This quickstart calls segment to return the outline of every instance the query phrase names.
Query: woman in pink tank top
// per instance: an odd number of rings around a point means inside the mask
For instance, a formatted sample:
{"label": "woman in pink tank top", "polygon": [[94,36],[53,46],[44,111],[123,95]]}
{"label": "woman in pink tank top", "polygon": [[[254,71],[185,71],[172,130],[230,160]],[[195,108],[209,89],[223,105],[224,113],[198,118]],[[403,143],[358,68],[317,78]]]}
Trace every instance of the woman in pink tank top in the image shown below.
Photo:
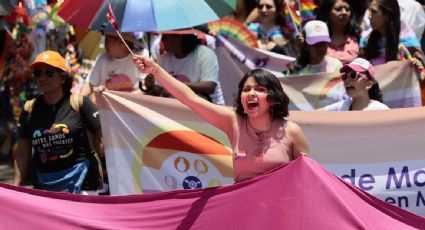
{"label": "woman in pink tank top", "polygon": [[289,98],[285,94],[279,81],[272,73],[262,69],[252,70],[243,77],[239,84],[237,97],[235,101],[235,110],[224,106],[214,104],[198,96],[187,86],[170,75],[151,59],[135,55],[134,62],[141,72],[153,75],[171,95],[190,108],[209,123],[226,133],[232,144],[233,152],[235,178],[237,182],[252,178],[268,171],[280,165],[285,164],[303,154],[309,154],[309,146],[302,130],[298,125],[285,119],[288,115]]}

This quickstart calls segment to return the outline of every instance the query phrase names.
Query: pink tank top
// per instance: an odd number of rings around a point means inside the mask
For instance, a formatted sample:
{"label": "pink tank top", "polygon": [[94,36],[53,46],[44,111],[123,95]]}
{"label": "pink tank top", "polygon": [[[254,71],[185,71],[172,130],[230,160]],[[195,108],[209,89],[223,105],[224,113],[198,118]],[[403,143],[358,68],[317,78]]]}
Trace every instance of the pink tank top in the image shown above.
{"label": "pink tank top", "polygon": [[248,120],[242,117],[238,116],[238,122],[239,130],[236,131],[233,141],[233,160],[235,177],[235,181],[237,182],[249,179],[266,172],[280,165],[285,164],[292,160],[292,155],[286,139],[284,125],[285,127],[286,121],[282,119],[275,119],[272,123],[270,130],[262,132],[257,131],[249,125]]}

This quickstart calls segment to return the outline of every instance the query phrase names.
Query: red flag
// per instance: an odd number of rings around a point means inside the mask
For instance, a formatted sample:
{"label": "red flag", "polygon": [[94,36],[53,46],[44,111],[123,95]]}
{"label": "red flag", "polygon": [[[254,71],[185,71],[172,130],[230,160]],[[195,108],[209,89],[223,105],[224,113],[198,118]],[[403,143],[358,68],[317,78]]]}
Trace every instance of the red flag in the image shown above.
{"label": "red flag", "polygon": [[111,4],[109,2],[108,6],[108,10],[106,14],[106,16],[108,20],[115,30],[118,31],[118,23],[116,18],[113,12]]}

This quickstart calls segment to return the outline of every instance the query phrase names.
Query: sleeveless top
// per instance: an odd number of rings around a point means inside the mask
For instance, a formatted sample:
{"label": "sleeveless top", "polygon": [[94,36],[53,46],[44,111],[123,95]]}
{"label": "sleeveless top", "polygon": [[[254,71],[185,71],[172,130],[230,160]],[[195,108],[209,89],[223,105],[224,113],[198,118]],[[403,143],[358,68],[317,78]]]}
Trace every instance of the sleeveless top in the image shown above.
{"label": "sleeveless top", "polygon": [[237,117],[239,130],[235,131],[233,142],[233,159],[235,179],[236,182],[243,181],[254,177],[264,173],[280,165],[287,163],[293,159],[292,154],[287,142],[284,128],[287,122],[283,119],[275,119],[272,123],[271,127],[268,131],[260,132],[256,131],[248,122],[248,120],[240,116]]}

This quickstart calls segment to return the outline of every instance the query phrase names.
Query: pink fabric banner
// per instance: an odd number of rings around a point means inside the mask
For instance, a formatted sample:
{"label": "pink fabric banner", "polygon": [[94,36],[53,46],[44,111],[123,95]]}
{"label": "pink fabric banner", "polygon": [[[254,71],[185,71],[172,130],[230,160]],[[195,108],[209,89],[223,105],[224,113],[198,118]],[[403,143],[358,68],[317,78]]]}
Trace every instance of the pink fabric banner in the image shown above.
{"label": "pink fabric banner", "polygon": [[108,197],[104,196],[87,196],[47,192],[0,184],[0,225],[2,229],[84,229],[416,229],[424,229],[425,219],[382,201],[337,178],[310,158],[302,157],[267,174],[239,184],[205,189],[164,192],[156,194]]}

